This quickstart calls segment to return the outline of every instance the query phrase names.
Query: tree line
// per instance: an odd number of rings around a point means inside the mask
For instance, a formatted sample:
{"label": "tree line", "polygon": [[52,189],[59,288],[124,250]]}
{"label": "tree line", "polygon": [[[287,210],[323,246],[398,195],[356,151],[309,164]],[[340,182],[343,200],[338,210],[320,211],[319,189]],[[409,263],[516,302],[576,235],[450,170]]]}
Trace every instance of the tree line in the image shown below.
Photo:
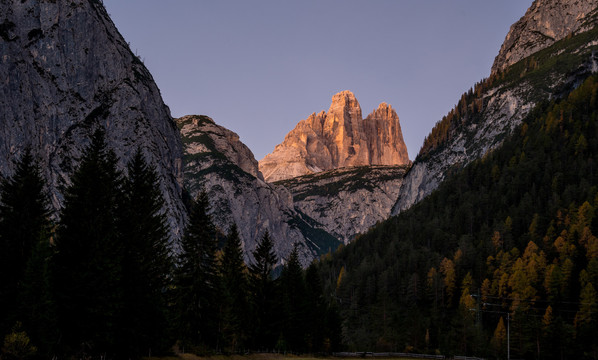
{"label": "tree line", "polygon": [[14,175],[0,182],[0,331],[3,358],[10,359],[62,356],[117,358],[131,358],[168,353],[174,350],[199,353],[231,353],[247,349],[307,352],[328,352],[339,345],[340,321],[334,307],[325,300],[318,274],[313,266],[303,272],[296,247],[286,260],[279,278],[274,276],[277,259],[270,236],[266,231],[253,253],[254,261],[246,267],[237,226],[231,225],[222,248],[217,247],[222,236],[210,220],[208,196],[203,192],[189,204],[189,220],[180,243],[176,247],[171,244],[157,172],[138,149],[122,172],[117,168],[118,158],[106,144],[104,130],[94,132],[69,185],[64,190],[64,202],[57,221],[52,220],[48,195],[39,164],[29,149],[16,163]]}

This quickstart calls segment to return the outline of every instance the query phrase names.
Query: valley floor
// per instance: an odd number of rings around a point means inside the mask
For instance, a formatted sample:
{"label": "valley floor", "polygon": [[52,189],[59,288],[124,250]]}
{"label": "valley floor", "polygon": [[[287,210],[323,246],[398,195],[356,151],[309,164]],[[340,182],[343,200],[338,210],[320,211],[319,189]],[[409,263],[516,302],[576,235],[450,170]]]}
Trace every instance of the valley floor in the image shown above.
{"label": "valley floor", "polygon": [[[167,357],[158,357],[144,358],[144,360],[317,360],[327,359],[340,360],[352,360],[359,359],[359,357],[318,356],[312,355],[294,355],[288,354],[288,355],[273,353],[256,353],[248,355],[225,355],[199,356],[188,353],[183,354]],[[389,359],[398,360],[416,359],[418,354],[414,354],[414,357],[376,357],[376,360],[385,360]]]}

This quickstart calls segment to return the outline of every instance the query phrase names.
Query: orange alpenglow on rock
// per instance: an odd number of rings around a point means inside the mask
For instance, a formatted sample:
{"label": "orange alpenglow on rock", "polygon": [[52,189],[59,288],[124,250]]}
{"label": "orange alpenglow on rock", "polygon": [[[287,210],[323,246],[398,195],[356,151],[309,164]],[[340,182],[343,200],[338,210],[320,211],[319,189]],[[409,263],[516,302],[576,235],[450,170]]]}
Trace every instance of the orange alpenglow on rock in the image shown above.
{"label": "orange alpenglow on rock", "polygon": [[410,162],[402,134],[398,116],[389,104],[383,103],[363,120],[360,105],[351,91],[343,91],[334,95],[328,112],[314,113],[304,120],[300,121],[292,131],[288,133],[283,142],[275,147],[274,151],[263,158],[259,163],[260,170],[268,183],[322,171],[345,167],[375,165],[402,165]]}

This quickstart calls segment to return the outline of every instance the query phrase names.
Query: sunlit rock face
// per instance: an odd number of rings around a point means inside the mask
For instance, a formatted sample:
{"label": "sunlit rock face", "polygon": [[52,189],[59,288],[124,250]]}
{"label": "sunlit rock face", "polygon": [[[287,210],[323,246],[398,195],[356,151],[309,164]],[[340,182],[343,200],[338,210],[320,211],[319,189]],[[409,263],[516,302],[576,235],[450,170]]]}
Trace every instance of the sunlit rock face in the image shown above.
{"label": "sunlit rock face", "polygon": [[404,165],[410,162],[402,134],[398,116],[390,105],[383,103],[363,120],[360,106],[352,91],[343,91],[334,95],[328,112],[314,113],[304,120],[300,121],[297,125],[274,150],[259,162],[259,168],[268,183],[322,171],[345,167],[372,165]]}
{"label": "sunlit rock face", "polygon": [[571,34],[583,32],[593,28],[597,21],[597,14],[598,0],[535,0],[522,18],[512,25],[498,54],[492,67],[492,73],[505,70],[509,66],[547,47]]}
{"label": "sunlit rock face", "polygon": [[182,170],[182,146],[177,128],[150,73],[121,36],[99,0],[68,0],[52,1],[30,0],[2,0],[0,5],[0,172],[4,177],[14,172],[13,160],[19,158],[27,146],[31,147],[34,154],[39,157],[54,209],[60,209],[63,199],[61,188],[70,183],[70,177],[80,161],[82,151],[89,143],[89,135],[101,126],[106,130],[108,146],[122,159],[118,165],[121,170],[139,146],[159,175],[160,189],[165,199],[165,208],[174,238],[180,235],[185,217],[181,196]]}

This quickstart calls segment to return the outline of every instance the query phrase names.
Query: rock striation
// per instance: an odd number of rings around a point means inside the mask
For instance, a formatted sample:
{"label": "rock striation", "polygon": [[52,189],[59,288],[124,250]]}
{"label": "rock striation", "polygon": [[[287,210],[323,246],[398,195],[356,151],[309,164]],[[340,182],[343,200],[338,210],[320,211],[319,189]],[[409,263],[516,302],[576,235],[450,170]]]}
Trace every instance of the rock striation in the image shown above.
{"label": "rock striation", "polygon": [[360,105],[351,91],[343,91],[334,95],[328,112],[314,113],[304,120],[300,121],[294,129],[288,133],[283,142],[275,147],[274,151],[259,161],[259,168],[267,182],[273,182],[313,173],[344,167],[374,165],[404,165],[410,162],[402,134],[398,116],[389,104],[383,103],[363,120]]}
{"label": "rock striation", "polygon": [[71,175],[78,164],[82,151],[89,144],[88,137],[98,127],[105,127],[108,144],[121,159],[120,169],[139,146],[149,162],[155,165],[159,174],[161,190],[166,202],[165,208],[175,239],[179,234],[186,216],[181,198],[182,170],[182,146],[178,131],[151,75],[117,30],[100,1],[96,0],[69,0],[53,1],[31,0],[2,0],[0,4],[0,86],[0,172],[4,177],[13,174],[13,160],[20,156],[28,145],[40,159],[55,209],[60,209],[63,199],[60,188],[69,184]]}
{"label": "rock striation", "polygon": [[519,61],[539,51],[568,36],[589,30],[598,22],[597,15],[598,0],[535,0],[522,18],[511,26],[492,67],[493,74],[504,70]]}

